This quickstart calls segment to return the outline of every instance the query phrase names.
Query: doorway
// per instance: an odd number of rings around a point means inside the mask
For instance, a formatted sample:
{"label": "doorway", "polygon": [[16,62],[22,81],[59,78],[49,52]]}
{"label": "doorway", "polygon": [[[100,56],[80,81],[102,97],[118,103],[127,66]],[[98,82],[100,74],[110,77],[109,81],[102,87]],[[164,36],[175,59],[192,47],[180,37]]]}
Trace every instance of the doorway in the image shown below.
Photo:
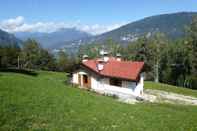
{"label": "doorway", "polygon": [[89,88],[91,88],[91,78],[87,75],[82,75],[83,82],[83,86]]}
{"label": "doorway", "polygon": [[83,74],[79,74],[78,77],[78,81],[79,85],[84,87],[91,88],[91,77],[85,74],[81,75]]}

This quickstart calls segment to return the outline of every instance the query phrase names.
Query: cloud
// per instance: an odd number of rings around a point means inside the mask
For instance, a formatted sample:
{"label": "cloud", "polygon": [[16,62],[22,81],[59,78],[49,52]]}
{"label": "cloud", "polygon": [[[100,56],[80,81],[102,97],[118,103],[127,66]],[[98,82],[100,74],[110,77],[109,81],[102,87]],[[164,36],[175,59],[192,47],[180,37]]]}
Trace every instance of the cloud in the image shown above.
{"label": "cloud", "polygon": [[101,25],[97,24],[93,25],[84,25],[79,27],[79,29],[86,32],[90,32],[91,34],[95,35],[110,31],[114,29],[116,29],[120,27],[121,26],[126,24],[127,23],[123,22],[122,23],[110,25]]}
{"label": "cloud", "polygon": [[24,23],[24,17],[20,16],[19,16],[14,19],[3,20],[0,24],[0,26],[3,30],[4,29],[9,32],[12,31],[16,30],[16,28],[22,26]]}
{"label": "cloud", "polygon": [[18,16],[18,17],[5,20],[1,21],[0,24],[0,28],[6,31],[11,33],[20,32],[44,32],[48,33],[56,31],[62,28],[75,28],[81,31],[84,31],[89,33],[95,35],[110,31],[119,27],[125,24],[126,24],[126,22],[122,22],[117,24],[109,25],[101,25],[97,24],[91,25],[86,25],[80,24],[80,22],[79,20],[75,22],[70,23],[62,22],[44,22],[28,23],[26,22],[24,17],[22,16]]}

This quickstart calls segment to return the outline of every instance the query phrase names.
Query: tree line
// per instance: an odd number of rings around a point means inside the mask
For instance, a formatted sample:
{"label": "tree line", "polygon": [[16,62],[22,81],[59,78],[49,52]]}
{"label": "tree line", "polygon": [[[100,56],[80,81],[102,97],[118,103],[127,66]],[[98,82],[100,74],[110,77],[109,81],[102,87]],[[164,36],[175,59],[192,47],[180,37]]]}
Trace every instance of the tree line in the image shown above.
{"label": "tree line", "polygon": [[68,71],[75,63],[75,58],[74,58],[70,56],[63,50],[61,50],[56,54],[55,55],[46,49],[42,48],[40,44],[36,41],[32,39],[29,39],[24,42],[22,47],[21,47],[14,45],[4,46],[0,46],[0,68],[11,68],[26,69],[33,70],[31,69],[39,70],[58,71]]}

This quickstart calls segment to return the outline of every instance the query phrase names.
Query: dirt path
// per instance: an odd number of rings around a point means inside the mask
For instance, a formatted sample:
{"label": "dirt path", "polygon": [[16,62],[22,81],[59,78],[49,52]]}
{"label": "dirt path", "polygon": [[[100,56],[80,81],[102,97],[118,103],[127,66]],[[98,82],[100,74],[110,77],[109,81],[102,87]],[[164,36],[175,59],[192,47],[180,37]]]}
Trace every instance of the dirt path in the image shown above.
{"label": "dirt path", "polygon": [[146,89],[144,92],[143,98],[144,100],[149,102],[164,103],[180,104],[191,105],[197,105],[197,98],[195,97],[187,96],[179,94],[169,92],[158,90]]}

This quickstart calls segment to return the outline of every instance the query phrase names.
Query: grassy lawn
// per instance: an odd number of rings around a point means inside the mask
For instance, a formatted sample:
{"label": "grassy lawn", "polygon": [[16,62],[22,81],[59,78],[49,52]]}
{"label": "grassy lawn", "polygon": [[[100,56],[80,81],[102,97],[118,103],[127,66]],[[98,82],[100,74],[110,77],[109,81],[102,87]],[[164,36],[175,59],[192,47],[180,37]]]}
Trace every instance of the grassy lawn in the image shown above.
{"label": "grassy lawn", "polygon": [[197,90],[194,90],[181,87],[178,87],[170,85],[158,83],[150,82],[145,82],[145,87],[143,88],[147,89],[151,89],[164,90],[164,91],[176,93],[186,95],[197,97]]}
{"label": "grassy lawn", "polygon": [[[65,79],[65,74],[61,73],[47,72],[39,72],[37,76],[26,75],[15,73],[4,73],[0,72],[0,130],[4,131],[11,130],[25,131],[30,130],[48,130],[57,131],[61,130],[86,131],[92,131],[96,130],[101,131],[156,131],[165,131],[188,131],[197,130],[197,106],[187,106],[164,104],[157,104],[143,103],[132,105],[121,103],[109,97],[102,96],[86,91],[68,86],[64,83]],[[152,83],[146,83],[146,86],[154,88]],[[193,95],[197,92],[188,90]],[[174,88],[173,91],[178,88]]]}

